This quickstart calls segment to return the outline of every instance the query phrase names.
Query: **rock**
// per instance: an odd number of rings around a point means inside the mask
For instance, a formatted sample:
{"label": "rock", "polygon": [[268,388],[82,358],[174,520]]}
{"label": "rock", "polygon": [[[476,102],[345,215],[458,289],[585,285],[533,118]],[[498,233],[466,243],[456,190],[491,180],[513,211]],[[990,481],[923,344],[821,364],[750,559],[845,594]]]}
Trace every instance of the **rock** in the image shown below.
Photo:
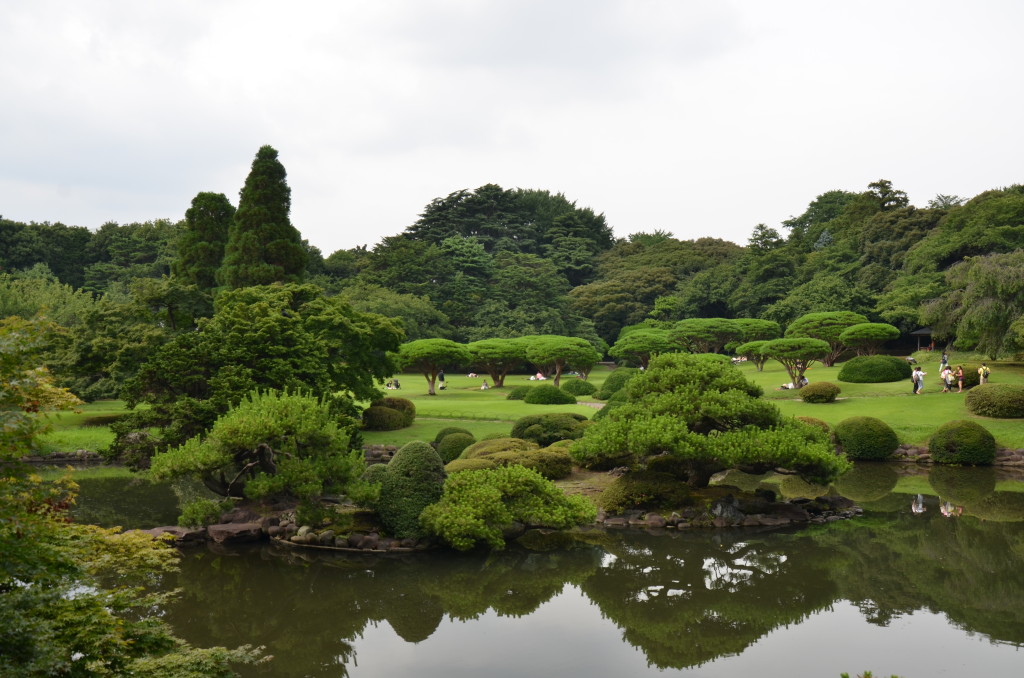
{"label": "rock", "polygon": [[400,541],[400,546],[403,548],[414,548],[417,543],[415,539],[411,538],[405,538]]}
{"label": "rock", "polygon": [[359,548],[366,550],[378,549],[379,545],[379,535],[375,534],[368,534],[361,541]]}
{"label": "rock", "polygon": [[787,503],[775,505],[771,513],[776,516],[785,518],[787,522],[806,522],[810,519],[810,515],[806,509],[801,506]]}
{"label": "rock", "polygon": [[252,511],[240,508],[235,508],[223,514],[220,518],[220,523],[244,523],[261,522],[260,516]]}
{"label": "rock", "polygon": [[652,513],[647,515],[643,526],[650,528],[664,528],[669,522],[662,516],[656,513]]}
{"label": "rock", "polygon": [[724,521],[724,525],[734,525],[742,522],[745,516],[738,508],[736,500],[730,495],[715,501],[710,508],[710,512],[715,520],[713,521],[716,525],[719,520]]}
{"label": "rock", "polygon": [[332,530],[327,530],[319,535],[319,544],[326,546],[333,546],[335,538],[335,532]]}
{"label": "rock", "polygon": [[628,523],[626,519],[622,517],[613,517],[605,520],[603,525],[610,527],[626,527]]}
{"label": "rock", "polygon": [[280,519],[275,516],[268,516],[270,517],[265,517],[260,521],[261,527],[265,532],[268,532],[270,527],[280,525]]}
{"label": "rock", "polygon": [[366,536],[362,534],[354,533],[349,536],[348,541],[348,546],[352,548],[360,548],[362,541]]}
{"label": "rock", "polygon": [[761,515],[759,518],[759,524],[763,526],[779,526],[791,524],[791,519],[781,515],[772,515]]}
{"label": "rock", "polygon": [[298,529],[297,534],[299,536],[304,536],[312,531],[312,526],[304,525]]}
{"label": "rock", "polygon": [[206,541],[208,537],[207,532],[205,528],[189,528],[177,526],[161,526],[141,531],[159,538],[163,535],[168,534],[174,537],[174,543],[178,544],[193,543],[200,543]]}
{"label": "rock", "polygon": [[282,528],[277,525],[272,525],[267,528],[267,535],[272,538],[276,538],[282,535]]}
{"label": "rock", "polygon": [[207,532],[212,540],[220,544],[232,544],[258,541],[262,539],[263,535],[260,525],[257,523],[231,523],[225,524],[212,525],[207,528]]}
{"label": "rock", "polygon": [[713,527],[719,528],[731,526],[736,524],[736,522],[733,522],[723,517],[719,516],[712,519],[711,523]]}

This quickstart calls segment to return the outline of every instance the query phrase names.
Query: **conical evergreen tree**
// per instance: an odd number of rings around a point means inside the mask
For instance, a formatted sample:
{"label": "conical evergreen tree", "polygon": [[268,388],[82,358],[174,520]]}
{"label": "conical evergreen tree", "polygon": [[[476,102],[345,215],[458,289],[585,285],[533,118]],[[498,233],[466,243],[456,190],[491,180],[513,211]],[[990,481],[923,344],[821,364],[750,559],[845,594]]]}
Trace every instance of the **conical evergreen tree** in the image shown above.
{"label": "conical evergreen tree", "polygon": [[230,228],[223,262],[217,274],[218,283],[230,289],[281,282],[300,282],[303,276],[307,258],[299,232],[290,223],[290,189],[287,184],[285,169],[278,159],[278,152],[268,144],[259,149],[240,195],[239,205]]}
{"label": "conical evergreen tree", "polygon": [[185,224],[177,245],[177,256],[172,265],[172,274],[184,284],[194,284],[203,290],[211,290],[217,286],[216,274],[222,263],[230,226],[236,210],[223,193],[200,192],[192,201],[191,206],[185,213]]}

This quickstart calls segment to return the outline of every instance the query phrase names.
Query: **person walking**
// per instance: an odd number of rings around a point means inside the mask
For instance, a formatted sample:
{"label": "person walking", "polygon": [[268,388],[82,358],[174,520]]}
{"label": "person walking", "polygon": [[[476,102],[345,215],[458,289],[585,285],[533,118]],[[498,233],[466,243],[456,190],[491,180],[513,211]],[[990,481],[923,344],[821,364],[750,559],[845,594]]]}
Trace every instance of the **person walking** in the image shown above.
{"label": "person walking", "polygon": [[953,372],[948,365],[943,368],[940,376],[943,384],[942,392],[951,392],[951,388],[953,383]]}
{"label": "person walking", "polygon": [[979,384],[987,384],[990,373],[990,370],[985,363],[982,363],[980,368],[978,369],[979,379]]}
{"label": "person walking", "polygon": [[439,385],[439,390],[446,390],[445,374],[443,369],[438,372],[437,378]]}
{"label": "person walking", "polygon": [[958,385],[958,393],[962,392],[964,383],[964,371],[962,365],[958,365],[954,374],[956,378]]}
{"label": "person walking", "polygon": [[942,354],[940,364],[940,372],[948,367],[948,353],[944,351]]}
{"label": "person walking", "polygon": [[913,387],[913,394],[919,394],[923,391],[924,377],[926,374],[921,368],[920,366],[915,366],[911,376]]}

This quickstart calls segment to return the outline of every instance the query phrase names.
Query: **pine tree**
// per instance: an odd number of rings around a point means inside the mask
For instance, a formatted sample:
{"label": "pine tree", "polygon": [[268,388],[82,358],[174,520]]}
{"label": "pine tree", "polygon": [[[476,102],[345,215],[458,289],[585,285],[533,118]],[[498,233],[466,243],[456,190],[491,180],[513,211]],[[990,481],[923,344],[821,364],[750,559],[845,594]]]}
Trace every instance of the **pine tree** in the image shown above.
{"label": "pine tree", "polygon": [[218,283],[230,289],[282,282],[298,282],[302,279],[307,258],[299,232],[290,223],[290,190],[286,181],[286,173],[275,149],[266,144],[259,149],[240,195],[239,204],[230,228],[223,262],[217,274]]}
{"label": "pine tree", "polygon": [[177,257],[172,265],[172,272],[183,284],[194,284],[203,290],[210,290],[217,286],[216,273],[222,263],[230,226],[236,210],[223,193],[200,192],[192,201],[191,206],[185,213],[185,225],[177,246]]}

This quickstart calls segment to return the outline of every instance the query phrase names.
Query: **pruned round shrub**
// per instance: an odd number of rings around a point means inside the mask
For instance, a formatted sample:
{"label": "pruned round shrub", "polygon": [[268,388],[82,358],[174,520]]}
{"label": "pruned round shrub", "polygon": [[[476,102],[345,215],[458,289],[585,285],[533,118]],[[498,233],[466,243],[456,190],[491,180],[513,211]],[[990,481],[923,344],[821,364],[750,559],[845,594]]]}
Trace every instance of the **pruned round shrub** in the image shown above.
{"label": "pruned round shrub", "polygon": [[535,470],[546,478],[553,480],[564,478],[571,474],[572,462],[567,450],[551,447],[535,450],[499,452],[483,458],[500,466],[505,466],[516,464]]}
{"label": "pruned round shrub", "polygon": [[600,388],[595,394],[595,398],[602,400],[608,400],[611,395],[624,388],[627,382],[641,372],[636,368],[618,368],[612,371]]}
{"label": "pruned round shrub", "polygon": [[934,462],[948,464],[991,465],[995,459],[996,443],[993,435],[986,429],[975,422],[964,420],[958,420],[944,424],[933,434],[928,443],[929,454]]}
{"label": "pruned round shrub", "polygon": [[838,381],[853,383],[876,383],[895,382],[910,378],[913,369],[906,359],[885,355],[858,356],[844,363],[838,375]]}
{"label": "pruned round shrub", "polygon": [[537,415],[528,415],[520,418],[513,425],[511,432],[511,437],[531,440],[541,446],[547,446],[560,440],[575,440],[582,437],[585,427],[585,423],[589,421],[586,416],[575,413],[546,413]]}
{"label": "pruned round shrub", "polygon": [[601,493],[598,499],[598,505],[609,513],[621,513],[628,510],[676,508],[692,504],[692,499],[689,487],[678,479],[666,473],[647,471],[639,471],[619,477]]}
{"label": "pruned round shrub", "polygon": [[424,508],[440,499],[446,474],[440,455],[428,442],[413,441],[400,448],[387,466],[382,478],[381,489],[376,508],[382,523],[393,536],[401,538],[422,536],[422,531],[419,522],[419,517]]}
{"label": "pruned round shrub", "polygon": [[999,384],[982,384],[970,390],[965,399],[965,404],[968,411],[975,415],[996,418],[1024,418],[1024,386],[997,383]]}
{"label": "pruned round shrub", "polygon": [[411,426],[414,422],[416,415],[416,409],[414,403],[409,399],[398,397],[386,397],[372,403],[371,406],[381,406],[390,408],[398,411],[402,413],[405,420],[405,426]]}
{"label": "pruned round shrub", "polygon": [[467,429],[460,427],[456,427],[446,427],[441,429],[436,435],[433,442],[439,444],[443,438],[452,433],[463,433],[472,435],[472,432]]}
{"label": "pruned round shrub", "polygon": [[438,443],[437,450],[443,462],[447,463],[458,458],[464,449],[476,442],[474,437],[468,433],[455,432],[446,436]]}
{"label": "pruned round shrub", "polygon": [[858,463],[852,469],[841,476],[834,482],[835,489],[842,496],[857,502],[876,501],[885,497],[896,487],[898,480],[898,475],[893,467],[889,464],[869,463]]}
{"label": "pruned round shrub", "polygon": [[523,400],[528,392],[532,389],[532,386],[526,385],[520,385],[512,388],[506,395],[506,399],[511,400]]}
{"label": "pruned round shrub", "polygon": [[368,430],[379,431],[384,431],[397,430],[406,427],[406,416],[402,412],[388,407],[380,406],[369,406],[363,413],[363,427]]}
{"label": "pruned round shrub", "polygon": [[828,493],[828,487],[810,482],[797,475],[785,475],[779,485],[780,493],[787,498],[802,498],[813,499]]}
{"label": "pruned round shrub", "polygon": [[832,403],[841,392],[841,388],[833,383],[827,382],[817,382],[806,385],[797,391],[804,402],[817,404],[824,403]]}
{"label": "pruned round shrub", "polygon": [[899,440],[894,430],[882,420],[873,417],[859,416],[846,419],[838,423],[833,430],[836,441],[841,447],[848,459],[855,460],[884,460],[889,458],[899,445]]}
{"label": "pruned round shrub", "polygon": [[820,429],[826,433],[830,434],[832,429],[828,423],[820,419],[806,416],[798,416],[793,418],[802,424]]}
{"label": "pruned round shrub", "polygon": [[387,468],[387,463],[375,463],[367,466],[361,477],[364,482],[375,484],[380,484],[383,480],[383,476],[386,472]]}
{"label": "pruned round shrub", "polygon": [[576,404],[576,397],[550,384],[544,384],[538,386],[532,387],[526,394],[523,399],[524,402],[530,404]]}
{"label": "pruned round shrub", "polygon": [[928,481],[939,497],[956,505],[963,506],[978,502],[994,492],[996,487],[996,472],[994,467],[969,468],[939,464],[932,464],[928,474]]}
{"label": "pruned round shrub", "polygon": [[536,449],[540,447],[534,442],[512,437],[500,437],[502,438],[487,439],[479,441],[464,449],[460,456],[461,459],[470,459],[488,456],[499,452],[514,451],[520,451]]}
{"label": "pruned round shrub", "polygon": [[561,389],[575,396],[587,396],[596,393],[597,387],[590,382],[575,378],[568,380],[561,384]]}
{"label": "pruned round shrub", "polygon": [[445,470],[449,475],[455,473],[463,471],[495,468],[498,464],[489,457],[481,457],[470,459],[456,459],[445,465]]}

